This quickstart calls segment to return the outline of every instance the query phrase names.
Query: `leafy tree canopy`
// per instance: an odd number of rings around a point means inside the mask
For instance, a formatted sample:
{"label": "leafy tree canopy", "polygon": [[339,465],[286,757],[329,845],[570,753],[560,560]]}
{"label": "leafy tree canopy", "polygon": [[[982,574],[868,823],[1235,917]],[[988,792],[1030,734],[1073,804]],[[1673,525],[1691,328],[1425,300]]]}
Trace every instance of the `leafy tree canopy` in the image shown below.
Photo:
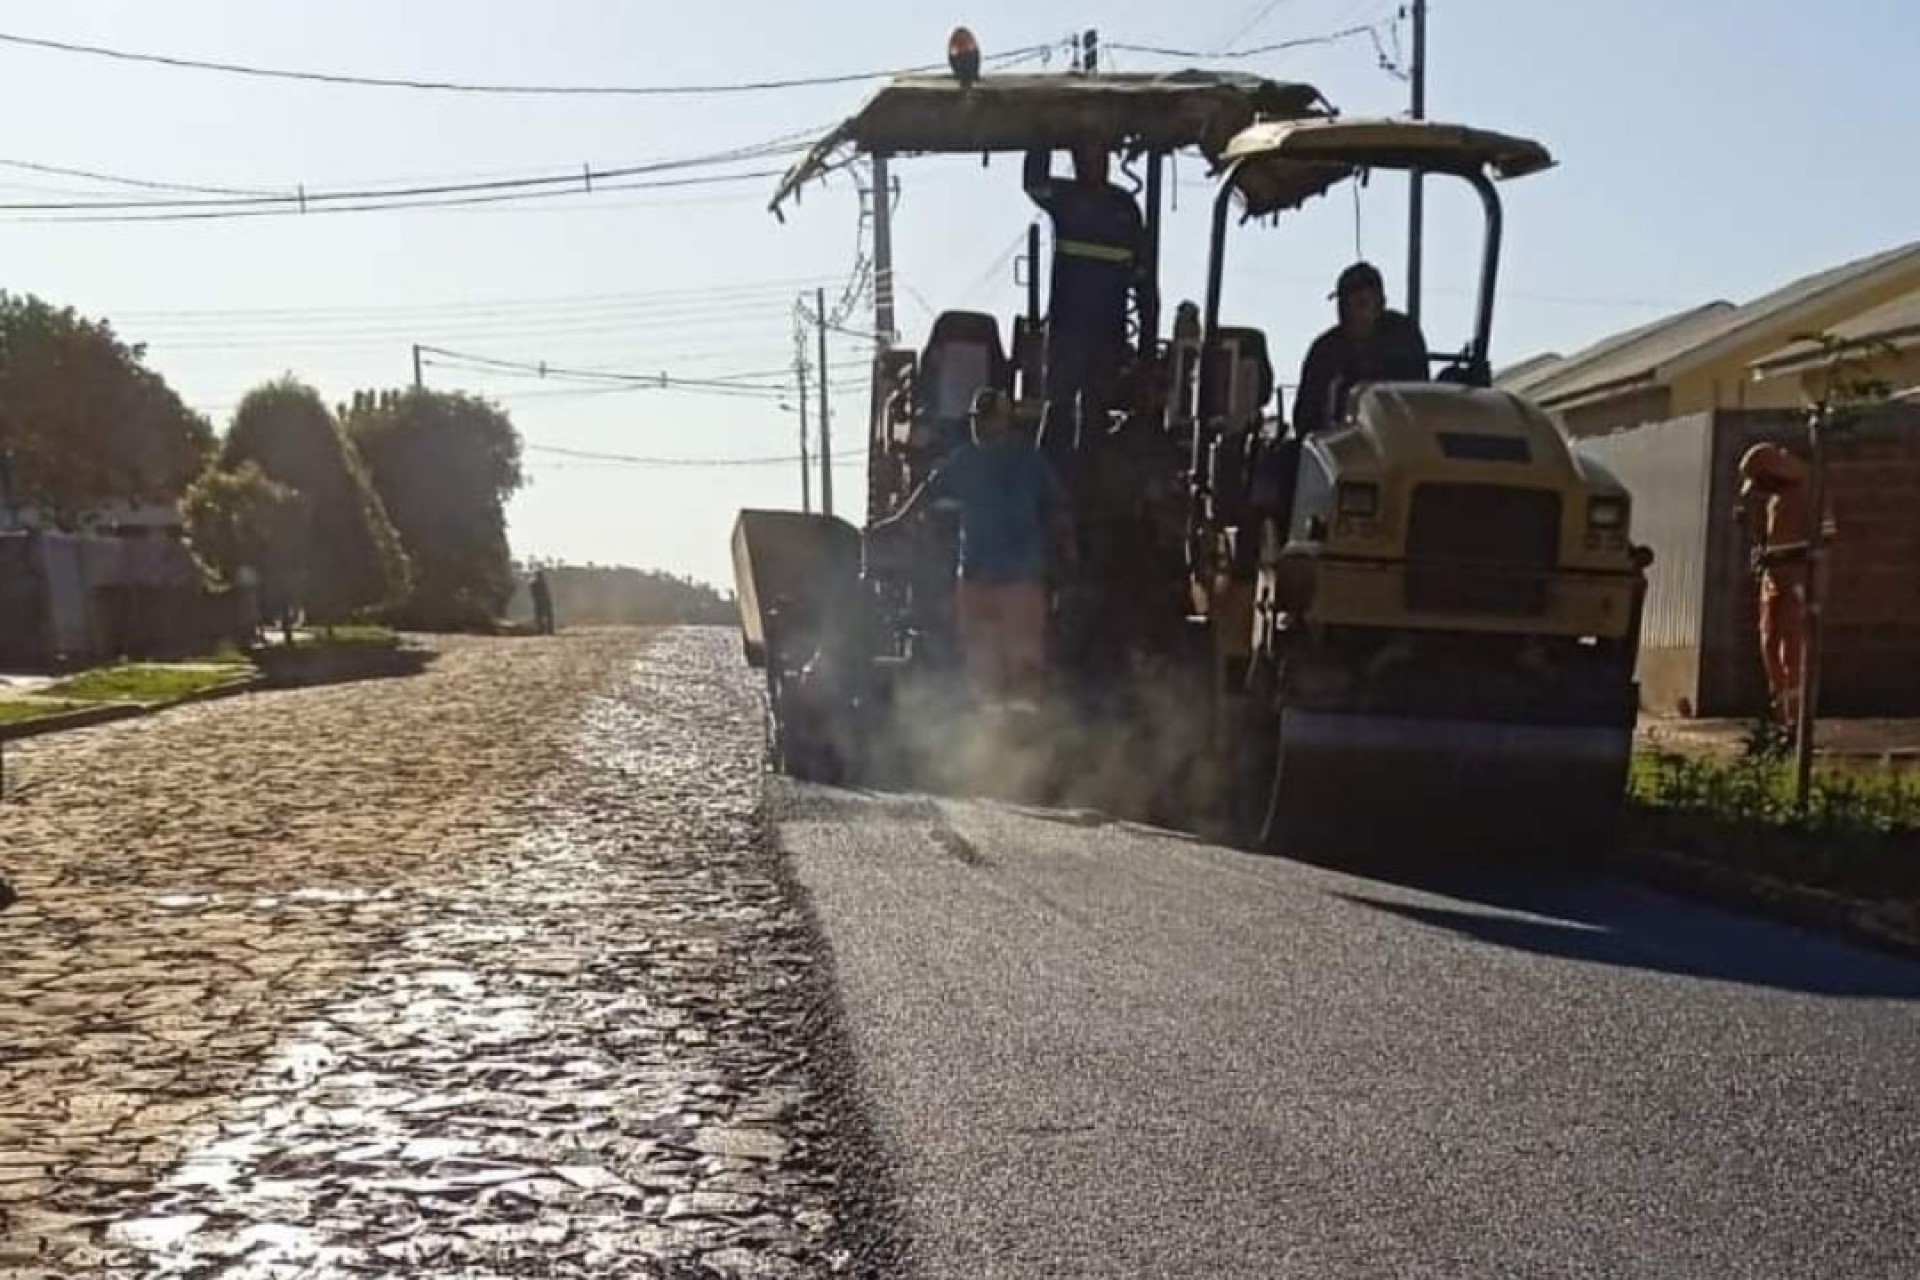
{"label": "leafy tree canopy", "polygon": [[302,494],[310,508],[305,607],[314,622],[332,623],[403,600],[410,588],[411,571],[398,537],[354,449],[316,390],[288,376],[262,385],[248,393],[237,410],[222,452],[221,469],[234,470],[251,461],[269,478]]}
{"label": "leafy tree canopy", "polygon": [[213,432],[206,420],[188,409],[160,375],[144,366],[144,348],[122,342],[106,321],[89,319],[31,296],[0,293],[0,454],[7,455],[11,502],[41,509],[56,526],[69,527],[87,512],[111,501],[163,501],[177,499],[203,467],[213,448]]}
{"label": "leafy tree canopy", "polygon": [[507,533],[506,502],[525,484],[519,435],[507,413],[482,398],[413,387],[404,391],[358,392],[341,415],[415,569],[414,591],[396,618],[406,625],[430,629],[481,628],[501,616],[515,587]]}

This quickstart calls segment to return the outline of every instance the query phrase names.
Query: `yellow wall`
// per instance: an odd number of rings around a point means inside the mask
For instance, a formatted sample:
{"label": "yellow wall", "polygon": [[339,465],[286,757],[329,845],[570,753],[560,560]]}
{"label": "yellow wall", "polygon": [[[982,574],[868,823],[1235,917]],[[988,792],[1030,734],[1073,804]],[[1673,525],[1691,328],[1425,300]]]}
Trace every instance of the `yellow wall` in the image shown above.
{"label": "yellow wall", "polygon": [[1613,398],[1554,413],[1568,434],[1577,438],[1608,433],[1618,429],[1667,420],[1676,415],[1671,411],[1668,388],[1651,386]]}

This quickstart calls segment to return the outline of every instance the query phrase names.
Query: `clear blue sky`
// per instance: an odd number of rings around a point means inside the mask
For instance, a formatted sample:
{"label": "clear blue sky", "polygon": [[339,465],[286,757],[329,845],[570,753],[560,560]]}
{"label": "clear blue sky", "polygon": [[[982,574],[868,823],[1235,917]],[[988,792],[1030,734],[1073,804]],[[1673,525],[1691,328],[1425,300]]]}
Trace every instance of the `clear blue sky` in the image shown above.
{"label": "clear blue sky", "polygon": [[[1756,293],[1789,277],[1920,236],[1920,179],[1905,149],[1920,115],[1910,83],[1920,10],[1908,0],[1588,0],[1433,0],[1430,113],[1532,134],[1553,146],[1562,167],[1513,189],[1497,359],[1571,347],[1682,305]],[[414,340],[510,359],[703,376],[772,370],[791,363],[791,292],[819,281],[836,294],[852,262],[856,201],[847,183],[817,191],[783,227],[763,211],[770,182],[669,192],[611,193],[532,206],[148,225],[39,225],[0,213],[0,283],[111,318],[185,397],[220,422],[251,383],[290,370],[339,400],[356,387],[407,381]],[[240,62],[394,76],[571,83],[682,83],[807,76],[940,60],[950,25],[967,21],[991,53],[1098,25],[1106,41],[1218,49],[1268,6],[1265,0],[968,2],[962,9],[825,0],[674,5],[613,0],[105,0],[57,6],[6,0],[0,31]],[[0,102],[11,125],[0,158],[193,184],[286,188],[605,167],[750,143],[841,118],[868,92],[857,85],[702,100],[483,98],[261,82],[0,46]],[[727,578],[726,537],[737,507],[797,504],[795,467],[645,470],[532,455],[533,484],[511,510],[517,550]],[[898,166],[904,189],[897,226],[902,325],[916,339],[933,304],[1016,310],[1021,296],[1001,258],[1030,219],[1014,164],[919,160]],[[663,392],[556,397],[525,381],[429,369],[432,382],[503,395],[530,444],[655,457],[780,455],[794,451],[795,420],[771,401]],[[1343,195],[1272,229],[1241,233],[1227,295],[1231,320],[1267,326],[1287,379],[1305,342],[1327,319],[1326,287],[1354,249],[1354,207]],[[1460,336],[1478,241],[1470,195],[1438,186],[1431,199],[1428,329],[1437,346]],[[1257,70],[1315,82],[1350,115],[1401,111],[1407,86],[1383,73],[1363,40],[1261,58]],[[1389,0],[1279,0],[1245,45],[1394,19]],[[1168,300],[1198,294],[1205,232],[1203,189],[1190,165],[1168,238]],[[1382,177],[1363,198],[1362,245],[1400,292],[1405,184]],[[88,181],[0,168],[0,202],[109,194]],[[840,447],[857,442],[864,399],[856,369],[839,372]],[[1123,71],[1176,64],[1137,55],[1112,55]],[[857,502],[859,462],[840,468],[842,492]],[[836,340],[835,360],[857,361],[857,344]]]}

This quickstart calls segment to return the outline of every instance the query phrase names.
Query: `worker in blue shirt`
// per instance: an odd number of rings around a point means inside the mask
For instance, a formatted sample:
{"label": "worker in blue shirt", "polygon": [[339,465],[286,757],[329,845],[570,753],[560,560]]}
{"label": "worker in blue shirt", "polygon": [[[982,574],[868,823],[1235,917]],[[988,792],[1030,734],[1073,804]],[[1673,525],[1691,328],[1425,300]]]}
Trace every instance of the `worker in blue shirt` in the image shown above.
{"label": "worker in blue shirt", "polygon": [[1074,149],[1074,179],[1065,183],[1052,176],[1049,151],[1031,150],[1025,159],[1024,184],[1028,196],[1050,216],[1055,236],[1049,299],[1046,383],[1047,413],[1043,444],[1050,457],[1059,458],[1081,446],[1084,437],[1107,429],[1106,415],[1127,347],[1127,306],[1130,292],[1139,287],[1144,223],[1133,197],[1108,180],[1108,152],[1094,145]]}
{"label": "worker in blue shirt", "polygon": [[1029,702],[1039,694],[1044,674],[1050,552],[1071,556],[1064,492],[1048,463],[1013,426],[1011,407],[1003,393],[989,387],[977,393],[972,408],[972,441],[957,448],[892,516],[875,523],[869,533],[882,535],[903,525],[931,501],[951,500],[959,506],[961,546],[956,610],[965,665],[975,691],[990,701]]}

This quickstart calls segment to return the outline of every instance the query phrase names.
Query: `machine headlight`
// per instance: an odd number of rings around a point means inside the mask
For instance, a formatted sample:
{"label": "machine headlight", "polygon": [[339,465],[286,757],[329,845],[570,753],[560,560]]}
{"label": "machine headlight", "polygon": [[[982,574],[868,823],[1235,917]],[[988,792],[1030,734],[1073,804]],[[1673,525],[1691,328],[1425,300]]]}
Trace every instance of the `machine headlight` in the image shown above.
{"label": "machine headlight", "polygon": [[1626,527],[1628,514],[1628,504],[1625,498],[1614,496],[1592,498],[1589,504],[1589,528],[1596,531],[1617,532]]}
{"label": "machine headlight", "polygon": [[1371,519],[1377,516],[1379,508],[1379,487],[1372,483],[1343,483],[1338,486],[1337,505],[1338,513],[1341,517]]}

